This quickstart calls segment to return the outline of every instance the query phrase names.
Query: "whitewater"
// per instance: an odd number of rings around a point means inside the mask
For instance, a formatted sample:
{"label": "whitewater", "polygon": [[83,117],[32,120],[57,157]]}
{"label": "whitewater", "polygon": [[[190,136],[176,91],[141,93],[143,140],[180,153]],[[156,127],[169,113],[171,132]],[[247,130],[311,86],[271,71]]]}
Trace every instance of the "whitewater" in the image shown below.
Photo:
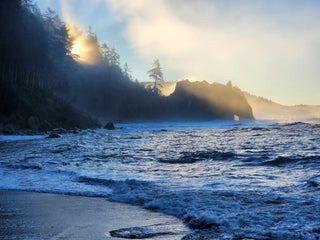
{"label": "whitewater", "polygon": [[320,123],[297,123],[283,124],[272,121],[213,121],[211,122],[175,123],[145,123],[117,124],[114,131],[104,129],[92,130],[85,130],[77,134],[64,134],[61,138],[47,139],[43,136],[0,136],[0,189],[10,189],[78,195],[104,197],[112,201],[128,203],[181,218],[191,229],[217,233],[220,239],[252,238],[257,239],[320,239]]}

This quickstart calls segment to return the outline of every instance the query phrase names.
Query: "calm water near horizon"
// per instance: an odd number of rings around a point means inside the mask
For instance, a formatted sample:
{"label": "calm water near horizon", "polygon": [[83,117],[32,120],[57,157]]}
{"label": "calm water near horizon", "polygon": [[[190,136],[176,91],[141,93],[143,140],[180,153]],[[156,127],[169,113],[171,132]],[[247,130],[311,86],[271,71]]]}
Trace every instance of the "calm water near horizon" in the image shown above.
{"label": "calm water near horizon", "polygon": [[68,134],[56,139],[45,139],[45,136],[0,136],[0,189],[12,189],[105,197],[111,200],[133,204],[172,215],[184,220],[191,227],[197,229],[209,229],[220,234],[221,239],[237,236],[260,239],[320,239],[320,124],[303,123],[281,124],[269,121],[214,121],[199,123],[152,123],[118,124],[122,129],[111,131],[103,129],[82,131],[78,134]]}

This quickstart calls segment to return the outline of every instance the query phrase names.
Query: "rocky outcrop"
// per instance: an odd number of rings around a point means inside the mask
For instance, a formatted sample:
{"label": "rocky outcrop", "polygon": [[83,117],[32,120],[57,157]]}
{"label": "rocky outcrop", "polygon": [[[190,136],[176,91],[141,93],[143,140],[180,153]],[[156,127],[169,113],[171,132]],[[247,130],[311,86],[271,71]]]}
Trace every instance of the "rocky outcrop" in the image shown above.
{"label": "rocky outcrop", "polygon": [[236,114],[240,120],[253,119],[252,110],[246,99],[240,89],[233,87],[229,84],[227,86],[222,84],[216,83],[211,84],[205,81],[199,82],[191,82],[187,80],[177,82],[176,88],[173,94],[168,97],[170,104],[172,114],[178,114],[187,118],[203,119],[212,120],[217,119],[234,120]]}

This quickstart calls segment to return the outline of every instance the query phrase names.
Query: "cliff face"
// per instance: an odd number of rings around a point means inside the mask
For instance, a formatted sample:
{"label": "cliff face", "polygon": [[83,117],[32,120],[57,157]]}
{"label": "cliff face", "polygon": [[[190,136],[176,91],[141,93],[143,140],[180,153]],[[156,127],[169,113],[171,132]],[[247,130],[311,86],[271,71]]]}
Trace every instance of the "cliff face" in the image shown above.
{"label": "cliff face", "polygon": [[235,114],[242,120],[249,119],[253,119],[253,116],[251,108],[240,89],[234,88],[230,85],[228,86],[217,83],[213,83],[211,84],[205,81],[199,82],[191,82],[187,80],[177,82],[175,91],[168,97],[171,108],[179,111],[175,113],[188,118],[194,118],[196,119],[201,118],[210,120],[215,119],[220,119],[233,120]]}

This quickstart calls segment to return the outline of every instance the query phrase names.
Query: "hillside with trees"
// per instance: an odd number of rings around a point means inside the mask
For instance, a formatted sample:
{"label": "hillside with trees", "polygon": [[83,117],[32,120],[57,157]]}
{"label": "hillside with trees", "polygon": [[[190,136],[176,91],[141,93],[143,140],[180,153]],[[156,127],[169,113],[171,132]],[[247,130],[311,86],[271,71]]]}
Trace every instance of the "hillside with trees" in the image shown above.
{"label": "hillside with trees", "polygon": [[11,134],[23,129],[28,129],[30,133],[47,130],[58,127],[71,128],[90,128],[100,126],[97,122],[75,110],[71,105],[50,91],[59,85],[66,84],[63,81],[59,82],[60,78],[53,82],[49,77],[56,69],[54,65],[54,59],[62,59],[66,61],[72,61],[66,54],[66,50],[68,46],[66,31],[57,28],[56,32],[61,37],[58,42],[58,36],[52,36],[47,26],[48,22],[43,19],[39,14],[37,8],[28,1],[5,0],[0,2],[0,128],[3,133]]}
{"label": "hillside with trees", "polygon": [[[120,57],[114,48],[99,42],[91,27],[85,32],[80,31],[76,26],[70,26],[62,21],[55,11],[49,9],[46,13],[42,14],[31,0],[2,0],[0,6],[0,131],[11,134],[23,129],[30,129],[34,132],[45,131],[58,127],[70,128],[91,128],[100,126],[98,121],[92,119],[99,119],[102,123],[108,121],[147,121],[171,120],[232,119],[234,114],[240,115],[247,119],[252,117],[251,109],[247,105],[245,98],[237,91],[231,90],[226,86],[215,84],[209,88],[213,91],[205,93],[206,99],[202,98],[200,92],[194,92],[190,91],[189,83],[180,84],[175,93],[168,97],[162,95],[158,90],[160,85],[164,82],[159,61],[154,61],[153,66],[149,73],[154,82],[154,87],[147,89],[130,75],[128,65],[120,66]],[[88,54],[82,55],[78,54],[76,46],[80,40]],[[205,103],[207,98],[211,104]],[[205,90],[200,86],[199,91]]]}

